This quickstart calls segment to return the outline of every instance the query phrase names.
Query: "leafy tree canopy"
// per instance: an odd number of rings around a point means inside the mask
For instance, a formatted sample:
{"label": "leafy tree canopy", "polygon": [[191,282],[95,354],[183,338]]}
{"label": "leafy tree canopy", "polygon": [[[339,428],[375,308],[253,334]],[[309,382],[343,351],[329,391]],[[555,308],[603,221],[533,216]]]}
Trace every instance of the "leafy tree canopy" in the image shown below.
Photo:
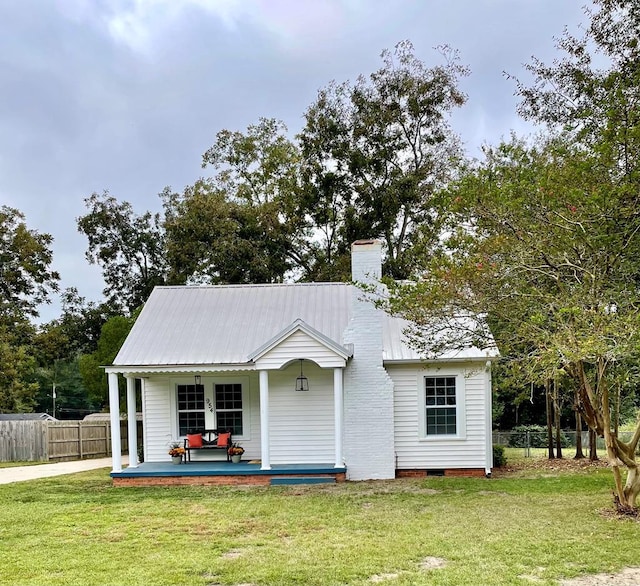
{"label": "leafy tree canopy", "polygon": [[5,206],[0,206],[0,318],[7,324],[24,317],[34,317],[38,315],[37,308],[39,304],[49,302],[49,294],[57,290],[58,273],[50,269],[52,254],[50,248],[53,238],[48,234],[41,234],[27,227],[24,216],[19,210]]}
{"label": "leafy tree canopy", "polygon": [[307,270],[305,221],[298,211],[299,175],[299,154],[296,145],[286,137],[286,126],[274,119],[261,119],[258,124],[249,126],[245,133],[224,130],[217,133],[215,143],[203,156],[203,167],[211,166],[215,171],[214,177],[199,180],[180,195],[167,190],[162,194],[165,208],[165,225],[167,233],[167,251],[170,268],[170,282],[183,283],[187,281],[222,283],[280,282],[294,271]]}
{"label": "leafy tree canopy", "polygon": [[[522,115],[551,129],[552,136],[531,147],[515,141],[485,150],[485,160],[468,170],[462,179],[447,192],[450,222],[439,253],[425,260],[416,287],[399,287],[390,308],[417,320],[423,326],[431,349],[489,344],[487,330],[468,316],[485,314],[502,352],[517,361],[530,380],[542,380],[565,375],[578,389],[578,407],[589,427],[604,437],[615,480],[617,498],[623,507],[634,507],[640,488],[640,479],[635,454],[640,437],[640,421],[630,442],[618,438],[618,416],[620,405],[637,384],[637,363],[640,346],[640,306],[638,294],[640,279],[639,122],[637,107],[640,89],[640,1],[596,0],[585,33],[580,39],[566,33],[557,45],[565,55],[548,66],[536,59],[527,67],[534,77],[533,86],[518,83]],[[628,467],[626,486],[622,482],[620,466]],[[453,325],[448,336],[435,329]],[[450,314],[465,319],[451,323]]]}
{"label": "leafy tree canopy", "polygon": [[116,316],[109,318],[105,323],[102,328],[96,351],[90,354],[85,354],[79,357],[79,369],[85,387],[88,391],[91,402],[100,406],[105,406],[108,402],[108,382],[103,367],[112,363],[135,321],[139,312],[135,312],[132,317]]}
{"label": "leafy tree canopy", "polygon": [[299,137],[304,161],[305,210],[314,225],[320,263],[332,263],[340,256],[348,253],[350,243],[357,238],[378,236],[386,242],[387,256],[385,272],[397,278],[405,277],[410,271],[411,261],[408,251],[418,233],[416,228],[422,225],[421,238],[427,237],[427,226],[432,227],[431,240],[439,233],[433,197],[435,191],[444,186],[452,176],[462,156],[459,140],[449,126],[448,119],[451,111],[465,102],[465,96],[458,88],[459,79],[468,73],[468,69],[458,63],[457,55],[446,47],[442,51],[446,63],[429,68],[416,57],[410,41],[403,41],[392,50],[382,52],[383,67],[368,77],[360,76],[354,85],[333,83],[319,92],[318,97],[305,114],[306,124]]}
{"label": "leafy tree canopy", "polygon": [[119,202],[106,191],[100,195],[95,193],[85,200],[89,212],[77,219],[78,230],[88,238],[89,245],[86,255],[88,262],[101,266],[106,286],[103,293],[110,306],[131,312],[142,304],[147,298],[154,286],[164,284],[166,271],[164,243],[164,234],[159,215],[148,212],[137,216],[129,202]]}
{"label": "leafy tree canopy", "polygon": [[0,209],[0,412],[30,412],[34,406],[37,387],[32,381],[36,365],[31,344],[36,330],[28,320],[38,315],[38,305],[49,300],[50,293],[57,290],[59,275],[49,267],[53,258],[50,248],[52,237],[47,234],[41,234],[27,227],[24,215],[16,209],[2,205]]}
{"label": "leafy tree canopy", "polygon": [[396,288],[392,308],[419,322],[423,342],[433,352],[473,345],[486,348],[492,341],[485,324],[469,316],[486,315],[502,353],[516,361],[529,380],[540,382],[563,375],[571,378],[580,390],[580,407],[589,425],[610,441],[610,455],[635,468],[632,459],[613,454],[633,454],[638,437],[627,445],[615,438],[616,421],[611,416],[610,390],[621,385],[629,391],[628,364],[637,359],[640,346],[640,307],[636,288],[640,274],[640,223],[638,194],[632,199],[625,185],[612,184],[608,170],[599,166],[597,159],[558,140],[534,148],[514,141],[486,151],[486,159],[449,190],[451,216],[448,236],[443,239],[441,250],[427,261],[416,285]]}

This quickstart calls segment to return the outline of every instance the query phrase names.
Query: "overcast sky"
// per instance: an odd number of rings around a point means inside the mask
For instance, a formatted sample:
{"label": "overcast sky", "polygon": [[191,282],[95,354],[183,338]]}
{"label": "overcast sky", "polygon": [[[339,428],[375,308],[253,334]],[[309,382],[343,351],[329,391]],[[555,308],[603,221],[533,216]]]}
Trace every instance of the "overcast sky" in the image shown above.
{"label": "overcast sky", "polygon": [[[242,130],[262,116],[283,119],[293,136],[301,128],[303,112],[314,101],[317,91],[333,80],[342,81],[373,72],[381,66],[380,52],[406,38],[413,42],[417,56],[430,65],[442,63],[434,47],[445,43],[457,49],[472,73],[462,84],[469,103],[452,120],[471,156],[478,156],[481,143],[494,144],[513,130],[522,135],[532,130],[515,113],[514,83],[503,76],[503,70],[526,79],[522,66],[535,56],[549,62],[555,56],[554,41],[567,25],[573,32],[584,19],[583,0],[0,0],[0,204],[13,206],[25,213],[28,227],[53,235],[54,267],[62,275],[61,288],[76,286],[82,296],[98,301],[103,287],[99,269],[85,261],[86,238],[77,232],[76,218],[87,212],[82,199],[106,189],[119,200],[130,201],[138,213],[162,208],[157,194],[168,185],[179,191],[205,173],[200,167],[201,156],[220,129]],[[47,321],[59,315],[59,303],[42,309],[40,319]]]}

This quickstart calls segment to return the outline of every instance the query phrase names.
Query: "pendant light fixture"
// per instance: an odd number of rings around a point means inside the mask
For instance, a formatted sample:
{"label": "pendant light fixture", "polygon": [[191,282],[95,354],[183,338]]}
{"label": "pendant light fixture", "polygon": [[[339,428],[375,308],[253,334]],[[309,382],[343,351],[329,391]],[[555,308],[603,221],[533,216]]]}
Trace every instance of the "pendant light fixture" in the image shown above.
{"label": "pendant light fixture", "polygon": [[297,377],[296,382],[295,391],[308,391],[309,387],[308,378],[303,375],[302,366],[303,359],[300,359],[300,376]]}

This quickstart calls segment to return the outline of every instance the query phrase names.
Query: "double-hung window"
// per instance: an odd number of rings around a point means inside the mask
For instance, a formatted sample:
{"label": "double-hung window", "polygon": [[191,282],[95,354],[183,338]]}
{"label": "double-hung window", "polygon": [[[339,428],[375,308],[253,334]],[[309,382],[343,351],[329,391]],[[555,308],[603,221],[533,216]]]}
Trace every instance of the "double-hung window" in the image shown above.
{"label": "double-hung window", "polygon": [[458,414],[456,376],[425,376],[424,382],[426,436],[437,435],[456,435],[458,431]]}
{"label": "double-hung window", "polygon": [[243,425],[243,396],[241,383],[216,383],[214,386],[214,398],[217,429],[231,429],[233,436],[242,436],[244,432]]}
{"label": "double-hung window", "polygon": [[250,422],[250,408],[247,396],[249,387],[248,382],[248,377],[241,377],[215,378],[211,377],[203,380],[202,384],[182,384],[182,381],[176,381],[177,415],[179,436],[183,436],[188,433],[214,429],[221,430],[231,429],[234,437],[240,439],[245,439],[249,438]]}
{"label": "double-hung window", "polygon": [[177,384],[178,413],[179,435],[183,436],[192,431],[200,431],[205,429],[205,410],[204,385],[186,384],[188,385]]}

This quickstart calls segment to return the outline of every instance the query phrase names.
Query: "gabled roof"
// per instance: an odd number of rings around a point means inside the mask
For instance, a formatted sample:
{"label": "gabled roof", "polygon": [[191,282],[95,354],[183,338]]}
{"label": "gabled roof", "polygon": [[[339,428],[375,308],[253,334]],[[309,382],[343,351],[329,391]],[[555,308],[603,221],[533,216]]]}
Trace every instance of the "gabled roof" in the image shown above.
{"label": "gabled roof", "polygon": [[333,352],[346,359],[352,355],[352,350],[337,343],[307,324],[301,319],[297,319],[276,336],[248,355],[248,360],[254,361],[258,359],[290,336],[295,332],[299,331],[303,332]]}
{"label": "gabled roof", "polygon": [[294,320],[299,319],[335,344],[343,345],[343,334],[351,315],[351,285],[344,283],[301,284],[159,287],[154,289],[115,360],[113,365],[173,365],[246,364],[251,354],[285,330]]}
{"label": "gabled roof", "polygon": [[[347,283],[305,283],[299,284],[200,286],[155,287],[113,363],[113,367],[184,367],[191,370],[200,366],[227,366],[235,369],[254,368],[251,360],[287,334],[290,328],[302,328],[310,335],[339,354],[350,350],[345,348],[343,336],[352,314],[352,295],[355,287]],[[416,362],[422,358],[416,350],[409,346],[402,331],[408,322],[385,314],[383,318],[383,361],[388,362]],[[440,360],[476,360],[490,357],[487,353],[476,348],[470,348],[465,351],[440,357]]]}

